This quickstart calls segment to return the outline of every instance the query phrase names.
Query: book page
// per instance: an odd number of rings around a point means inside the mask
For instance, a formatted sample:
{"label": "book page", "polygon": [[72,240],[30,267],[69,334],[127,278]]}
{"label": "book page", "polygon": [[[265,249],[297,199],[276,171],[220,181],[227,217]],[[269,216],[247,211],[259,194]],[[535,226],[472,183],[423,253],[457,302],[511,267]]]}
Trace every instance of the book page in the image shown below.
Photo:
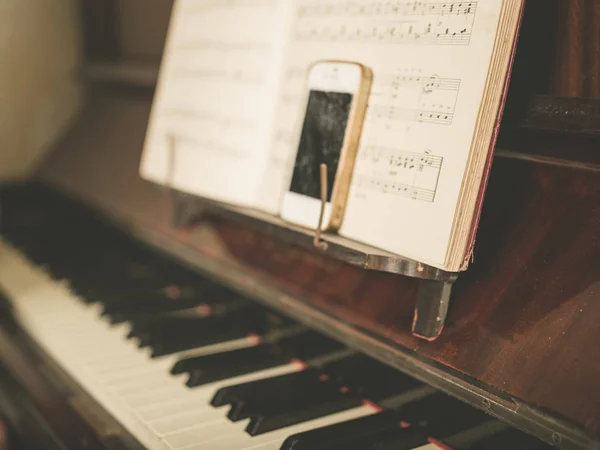
{"label": "book page", "polygon": [[441,2],[432,0],[413,1],[391,0],[298,0],[287,53],[290,57],[285,64],[285,79],[282,89],[266,181],[262,189],[262,207],[271,212],[278,211],[282,193],[287,189],[294,162],[305,91],[306,68],[314,61],[329,59],[357,61],[373,69],[374,80],[341,235],[408,257],[439,266],[444,264],[457,203],[466,168],[500,17],[502,0],[493,0]]}
{"label": "book page", "polygon": [[277,85],[282,65],[283,34],[288,25],[286,21],[291,9],[291,0],[178,0],[174,6],[156,94],[148,130],[141,166],[141,175],[145,178],[190,193],[222,201],[253,206],[266,157],[277,94]]}

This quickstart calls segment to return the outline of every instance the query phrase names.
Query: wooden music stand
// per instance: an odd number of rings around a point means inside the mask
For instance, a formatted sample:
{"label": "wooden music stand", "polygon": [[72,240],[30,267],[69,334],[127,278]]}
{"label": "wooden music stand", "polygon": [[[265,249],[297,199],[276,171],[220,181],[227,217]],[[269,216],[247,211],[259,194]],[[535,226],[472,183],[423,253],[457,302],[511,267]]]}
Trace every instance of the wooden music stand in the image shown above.
{"label": "wooden music stand", "polygon": [[[438,338],[443,330],[448,310],[453,284],[460,273],[447,271],[367,245],[359,243],[330,232],[322,231],[323,207],[316,230],[310,230],[288,223],[277,217],[249,208],[230,205],[175,190],[172,182],[176,160],[177,142],[175,135],[171,135],[168,175],[164,187],[172,202],[172,225],[177,228],[189,228],[207,212],[236,221],[253,228],[265,231],[290,244],[311,248],[334,259],[360,267],[365,270],[380,271],[418,279],[419,285],[417,300],[415,305],[412,326],[412,334],[421,339],[432,341]],[[326,195],[326,171],[321,166],[322,202]]]}

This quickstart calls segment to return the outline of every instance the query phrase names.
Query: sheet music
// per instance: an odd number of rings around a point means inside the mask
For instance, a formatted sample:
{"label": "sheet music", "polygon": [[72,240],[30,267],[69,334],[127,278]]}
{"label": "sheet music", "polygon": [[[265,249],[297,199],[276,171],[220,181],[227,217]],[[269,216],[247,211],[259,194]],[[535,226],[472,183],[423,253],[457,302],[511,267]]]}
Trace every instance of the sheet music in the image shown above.
{"label": "sheet music", "polygon": [[141,176],[159,183],[171,183],[174,188],[224,201],[252,205],[256,202],[255,196],[262,173],[271,133],[270,129],[275,107],[285,30],[291,7],[290,0],[180,0],[175,3],[141,166]]}
{"label": "sheet music", "polygon": [[355,0],[298,0],[286,53],[293,56],[286,61],[266,180],[262,187],[261,207],[274,213],[278,211],[281,195],[288,186],[297,143],[306,69],[312,62],[328,59],[358,61],[373,69],[374,81],[345,218],[339,234],[438,266],[444,263],[457,202],[468,159],[498,26],[502,0],[457,1]]}

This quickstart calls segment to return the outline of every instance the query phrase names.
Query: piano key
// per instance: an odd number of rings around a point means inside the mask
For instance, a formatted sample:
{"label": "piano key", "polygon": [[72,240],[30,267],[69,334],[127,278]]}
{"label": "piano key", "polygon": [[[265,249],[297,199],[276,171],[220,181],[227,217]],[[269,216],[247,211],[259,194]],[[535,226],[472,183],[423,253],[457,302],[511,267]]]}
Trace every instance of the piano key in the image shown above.
{"label": "piano key", "polygon": [[[210,409],[212,412],[217,410],[208,403],[210,399],[218,389],[224,386],[227,382],[236,383],[241,383],[280,375],[295,372],[302,369],[296,364],[289,364],[287,365],[264,371],[257,372],[221,382],[203,386],[199,388],[194,388],[193,392],[202,391],[195,398],[183,399],[178,399],[149,407],[144,408],[138,411],[139,417],[145,421],[151,423],[180,413],[186,411],[196,411],[200,409]],[[220,418],[224,418],[226,414],[226,410],[222,413],[220,409],[218,413]],[[198,401],[202,398],[202,402]]]}
{"label": "piano key", "polygon": [[[247,431],[251,434],[258,434],[279,427],[281,423],[287,423],[286,421],[300,422],[306,417],[316,417],[320,414],[330,414],[356,405],[366,401],[373,401],[372,397],[365,397],[358,394],[373,390],[371,385],[386,381],[377,377],[374,370],[374,377],[368,380],[363,378],[361,385],[355,385],[353,389],[343,386],[337,393],[338,397],[321,394],[320,404],[311,404],[309,395],[307,400],[301,399],[296,406],[293,401],[287,401],[293,408],[288,409],[284,406],[278,408],[278,400],[268,399],[267,404],[260,412],[253,415]],[[385,391],[389,395],[394,395],[398,405],[401,401],[407,403],[418,399],[430,393],[430,389],[423,389],[423,385],[417,381],[413,380],[402,375],[387,381],[394,383]],[[325,365],[321,368],[328,374],[329,381],[321,384],[325,386],[333,384],[332,381],[341,381],[335,372],[330,376],[328,370],[331,365]],[[353,361],[350,367],[357,361],[362,361],[354,355],[331,364],[339,371],[340,362]],[[367,370],[380,363],[365,364]],[[353,373],[348,373],[345,378],[352,378]],[[319,389],[312,389],[319,395]],[[288,419],[287,414],[293,416]]]}
{"label": "piano key", "polygon": [[[372,401],[378,402],[393,398],[398,395],[424,385],[420,382],[391,367],[363,355],[355,355],[351,357],[328,363],[322,367],[329,377],[352,390],[361,394]],[[395,406],[390,403],[383,406]]]}
{"label": "piano key", "polygon": [[238,389],[234,386],[228,389],[236,391],[229,396],[231,407],[227,416],[230,420],[235,421],[248,418],[254,415],[261,415],[262,410],[268,414],[274,410],[280,412],[289,408],[299,411],[306,406],[330,400],[334,397],[342,396],[335,387],[319,381],[317,373],[310,370],[258,382],[246,384],[243,389]]}
{"label": "piano key", "polygon": [[321,446],[316,447],[315,450],[406,450],[410,450],[424,445],[428,442],[428,437],[423,430],[417,427],[397,428],[388,429],[375,435],[364,436],[345,443],[325,447]]}
{"label": "piano key", "polygon": [[180,433],[186,430],[195,428],[200,424],[207,424],[213,422],[222,420],[222,415],[215,419],[215,408],[208,409],[202,408],[204,409],[194,409],[190,411],[178,411],[178,413],[170,415],[150,423],[150,427],[156,434],[162,438],[173,434]]}
{"label": "piano key", "polygon": [[509,429],[508,425],[492,418],[488,416],[488,420],[484,422],[459,432],[451,436],[441,437],[434,434],[429,438],[429,443],[422,447],[423,448],[433,445],[437,447],[446,448],[464,449],[471,448],[478,443],[500,434]]}
{"label": "piano key", "polygon": [[[114,290],[109,287],[106,289],[105,298],[100,299],[107,310],[133,307],[137,308],[144,304],[161,304],[181,300],[193,300],[202,301],[207,303],[211,302],[222,301],[228,292],[221,287],[207,280],[181,285],[173,284],[158,288],[151,289],[139,287],[129,290]],[[234,294],[229,293],[230,296]]]}
{"label": "piano key", "polygon": [[359,397],[333,391],[319,395],[313,392],[300,394],[293,398],[278,402],[270,401],[256,408],[255,412],[249,411],[250,421],[245,430],[251,436],[259,435],[329,415],[361,406],[363,402]]}
{"label": "piano key", "polygon": [[[236,317],[227,316],[216,318],[212,317],[204,318],[197,318],[181,317],[165,319],[150,325],[141,331],[133,327],[131,335],[138,337],[141,347],[151,347],[153,356],[162,356],[186,350],[191,348],[213,344],[219,342],[245,338],[252,335],[263,334],[266,330],[267,317],[263,310],[258,309]],[[248,321],[244,321],[242,316],[248,317]]]}
{"label": "piano key", "polygon": [[285,388],[290,389],[290,386],[299,387],[304,387],[315,386],[319,381],[314,371],[303,371],[301,372],[262,380],[227,386],[216,392],[211,401],[211,405],[217,407],[222,406],[245,399],[248,400],[260,395],[266,396],[271,392],[282,392],[281,388]]}
{"label": "piano key", "polygon": [[357,439],[364,436],[372,436],[387,429],[402,428],[402,420],[400,415],[394,411],[388,410],[364,417],[322,428],[318,428],[302,433],[291,435],[287,437],[281,447],[281,450],[311,450],[321,448],[328,448],[333,445],[343,443]]}
{"label": "piano key", "polygon": [[[483,424],[491,420],[488,416],[471,408],[464,404],[456,404],[456,400],[440,394],[429,397],[424,401],[409,403],[397,412],[388,411],[364,420],[366,425],[377,425],[372,428],[368,426],[361,427],[360,419],[357,423],[355,428],[348,425],[348,429],[344,431],[344,426],[339,426],[337,430],[316,430],[308,432],[306,436],[290,436],[282,446],[283,450],[288,449],[301,450],[305,448],[310,448],[314,450],[337,449],[341,450],[373,448],[410,449],[428,444],[432,436],[442,439],[451,434]],[[420,425],[412,426],[406,422],[407,417],[417,422],[423,419]],[[457,409],[451,409],[449,405],[456,405]]]}
{"label": "piano key", "polygon": [[136,322],[151,318],[155,316],[178,312],[188,312],[183,316],[198,317],[202,318],[208,316],[207,306],[199,307],[204,304],[198,302],[198,300],[175,300],[169,302],[163,301],[159,303],[153,303],[134,305],[121,308],[106,308],[102,311],[101,315],[106,317],[111,324],[119,324],[127,321]]}
{"label": "piano key", "polygon": [[243,431],[247,425],[247,421],[243,421],[233,424],[225,420],[207,427],[202,425],[168,437],[164,441],[174,449],[199,450],[223,450],[242,449],[265,445],[269,448],[278,449],[285,439],[287,435],[301,432],[306,430],[352,419],[374,413],[374,409],[368,406],[362,406],[353,409],[275,431],[257,436],[250,436]]}
{"label": "piano key", "polygon": [[471,450],[503,450],[507,449],[516,450],[549,450],[555,447],[545,443],[534,437],[515,429],[507,429],[508,427],[504,424],[504,430],[479,441],[471,446]]}
{"label": "piano key", "polygon": [[439,434],[445,434],[458,431],[474,424],[480,423],[486,420],[488,416],[445,394],[441,393],[436,393],[403,405],[397,409],[402,416],[403,420],[412,426],[419,426],[424,427]]}
{"label": "piano key", "polygon": [[182,300],[155,302],[147,304],[144,302],[135,303],[124,308],[119,306],[110,308],[103,308],[101,314],[108,317],[110,323],[116,324],[124,322],[128,322],[134,326],[141,326],[152,321],[158,314],[162,317],[188,317],[193,318],[220,317],[256,307],[257,305],[244,299],[234,297],[222,298],[213,296],[194,300]]}
{"label": "piano key", "polygon": [[256,347],[215,355],[185,359],[177,363],[172,370],[173,374],[189,372],[188,386],[194,386],[246,373],[284,364],[292,359],[300,360],[309,363],[311,359],[339,350],[344,347],[340,344],[313,332],[306,332],[283,338],[275,342],[266,343]]}

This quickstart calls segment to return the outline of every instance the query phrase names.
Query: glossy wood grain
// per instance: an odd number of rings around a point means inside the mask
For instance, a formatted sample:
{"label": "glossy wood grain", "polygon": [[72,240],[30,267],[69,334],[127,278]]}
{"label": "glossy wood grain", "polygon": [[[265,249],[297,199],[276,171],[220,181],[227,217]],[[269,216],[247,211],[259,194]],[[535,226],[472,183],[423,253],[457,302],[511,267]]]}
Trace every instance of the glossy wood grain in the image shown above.
{"label": "glossy wood grain", "polygon": [[556,10],[555,34],[546,37],[550,42],[554,42],[555,63],[550,73],[554,74],[550,93],[557,95],[575,97],[600,98],[600,3],[595,0],[560,0],[547,2],[534,1],[535,7]]}

